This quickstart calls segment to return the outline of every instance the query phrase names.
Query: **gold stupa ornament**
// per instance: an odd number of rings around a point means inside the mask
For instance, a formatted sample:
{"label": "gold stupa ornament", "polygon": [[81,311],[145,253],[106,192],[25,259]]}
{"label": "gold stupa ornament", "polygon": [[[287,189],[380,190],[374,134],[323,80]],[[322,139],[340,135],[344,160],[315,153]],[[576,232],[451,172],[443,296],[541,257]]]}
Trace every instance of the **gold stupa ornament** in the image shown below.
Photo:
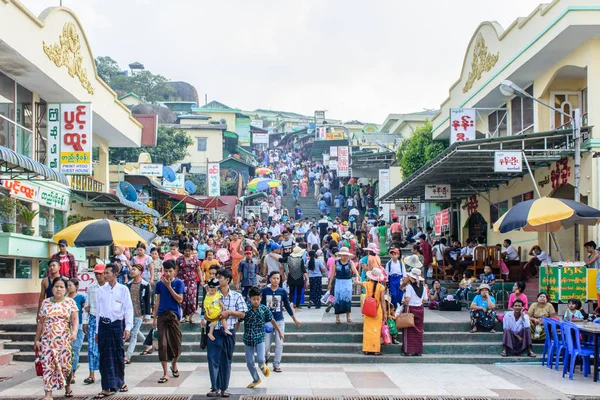
{"label": "gold stupa ornament", "polygon": [[467,81],[462,89],[463,93],[468,92],[476,81],[480,80],[483,72],[489,72],[497,63],[499,56],[499,52],[493,54],[488,51],[483,35],[480,32],[477,36],[475,46],[474,45],[473,57],[471,65],[471,72],[469,73]]}
{"label": "gold stupa ornament", "polygon": [[94,90],[88,78],[87,71],[83,66],[83,58],[81,55],[81,43],[79,35],[74,24],[68,21],[63,28],[62,33],[59,37],[59,44],[48,45],[43,41],[43,49],[48,58],[52,61],[59,67],[66,66],[70,77],[77,77],[83,87],[90,94],[94,94]]}

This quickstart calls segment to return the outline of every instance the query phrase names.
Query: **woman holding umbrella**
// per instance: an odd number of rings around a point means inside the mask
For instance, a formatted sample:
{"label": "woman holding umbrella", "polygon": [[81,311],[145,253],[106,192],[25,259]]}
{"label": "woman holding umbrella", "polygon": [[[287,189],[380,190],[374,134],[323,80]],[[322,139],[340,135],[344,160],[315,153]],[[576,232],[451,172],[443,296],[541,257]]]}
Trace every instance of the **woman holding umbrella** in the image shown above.
{"label": "woman holding umbrella", "polygon": [[197,288],[196,281],[197,277],[200,277],[200,283],[202,286],[202,280],[201,267],[199,261],[193,254],[193,246],[187,243],[184,247],[184,254],[177,259],[176,263],[178,268],[177,277],[183,281],[185,286],[185,292],[182,307],[182,315],[184,322],[188,322],[192,323],[192,318],[196,311],[196,294]]}

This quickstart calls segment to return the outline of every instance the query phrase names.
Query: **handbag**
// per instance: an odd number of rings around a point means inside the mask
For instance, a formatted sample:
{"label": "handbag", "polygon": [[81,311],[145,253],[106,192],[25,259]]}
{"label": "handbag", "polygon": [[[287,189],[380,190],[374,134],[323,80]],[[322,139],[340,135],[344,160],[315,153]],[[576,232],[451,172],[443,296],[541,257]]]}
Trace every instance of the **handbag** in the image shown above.
{"label": "handbag", "polygon": [[39,355],[39,352],[36,346],[35,353],[35,365],[36,375],[39,376],[43,376],[43,369],[41,359]]}
{"label": "handbag", "polygon": [[395,320],[391,318],[390,317],[387,321],[387,325],[389,329],[390,334],[393,336],[398,334],[398,332]]}
{"label": "handbag", "polygon": [[402,313],[396,316],[395,323],[396,321],[396,328],[399,329],[411,328],[415,326],[414,321],[414,314],[410,313],[409,310],[409,306],[407,306],[406,311],[405,313]]}

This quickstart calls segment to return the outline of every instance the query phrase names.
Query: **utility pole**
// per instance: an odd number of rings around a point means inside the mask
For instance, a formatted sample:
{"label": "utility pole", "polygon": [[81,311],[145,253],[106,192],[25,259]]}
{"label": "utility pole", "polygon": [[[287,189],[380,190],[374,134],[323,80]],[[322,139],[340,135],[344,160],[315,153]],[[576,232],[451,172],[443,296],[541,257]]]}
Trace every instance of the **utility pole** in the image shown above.
{"label": "utility pole", "polygon": [[[577,108],[573,110],[573,122],[572,120],[573,128],[574,152],[574,202],[580,202],[580,174],[581,152],[581,144],[580,140],[581,126],[581,110]],[[578,224],[574,224],[574,242],[575,252],[574,257],[575,261],[580,260],[580,228]]]}

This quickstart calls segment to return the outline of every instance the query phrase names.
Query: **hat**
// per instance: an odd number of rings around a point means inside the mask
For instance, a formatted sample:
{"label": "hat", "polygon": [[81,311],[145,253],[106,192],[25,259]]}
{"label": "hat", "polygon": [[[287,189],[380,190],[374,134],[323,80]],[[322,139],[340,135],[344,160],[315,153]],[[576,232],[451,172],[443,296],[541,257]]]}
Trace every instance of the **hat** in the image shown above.
{"label": "hat", "polygon": [[319,248],[316,252],[316,256],[320,256],[323,255],[323,251],[320,249]]}
{"label": "hat", "polygon": [[349,225],[348,224],[348,221],[344,221],[343,224],[345,226]]}
{"label": "hat", "polygon": [[281,249],[283,247],[279,244],[274,242],[274,243],[271,244],[271,250]]}
{"label": "hat", "polygon": [[300,257],[304,254],[304,250],[301,248],[297,246],[295,247],[294,248],[292,254],[290,254],[291,257],[295,257],[296,258]]}
{"label": "hat", "polygon": [[363,248],[363,250],[374,252],[375,254],[379,254],[379,250],[380,251],[376,244],[372,242],[368,244],[367,248]]}
{"label": "hat", "polygon": [[389,251],[390,254],[394,253],[399,254],[400,254],[400,251],[396,248],[391,248]]}
{"label": "hat", "polygon": [[352,257],[355,255],[351,253],[347,247],[341,247],[337,253],[336,251],[336,256],[347,255],[351,257]]}
{"label": "hat", "polygon": [[67,240],[65,239],[60,239],[58,242],[59,247],[60,245],[64,245],[67,246],[68,244]]}
{"label": "hat", "polygon": [[404,264],[412,268],[416,268],[419,269],[423,267],[422,263],[417,255],[412,255],[405,257],[403,260]]}
{"label": "hat", "polygon": [[93,271],[95,273],[104,273],[105,269],[105,265],[103,264],[96,264]]}
{"label": "hat", "polygon": [[341,236],[345,239],[349,240],[354,238],[354,235],[349,231],[346,232]]}
{"label": "hat", "polygon": [[478,287],[477,292],[478,293],[483,289],[488,289],[486,290],[490,291],[490,286],[487,284],[483,283]]}
{"label": "hat", "polygon": [[424,281],[424,278],[422,277],[422,273],[420,269],[416,268],[414,268],[406,275],[416,280]]}
{"label": "hat", "polygon": [[367,272],[366,275],[369,279],[379,282],[383,280],[384,279],[384,275],[381,269],[379,268],[373,268],[372,270]]}
{"label": "hat", "polygon": [[219,285],[219,280],[215,278],[211,279],[210,278],[207,282],[208,287],[218,287]]}

